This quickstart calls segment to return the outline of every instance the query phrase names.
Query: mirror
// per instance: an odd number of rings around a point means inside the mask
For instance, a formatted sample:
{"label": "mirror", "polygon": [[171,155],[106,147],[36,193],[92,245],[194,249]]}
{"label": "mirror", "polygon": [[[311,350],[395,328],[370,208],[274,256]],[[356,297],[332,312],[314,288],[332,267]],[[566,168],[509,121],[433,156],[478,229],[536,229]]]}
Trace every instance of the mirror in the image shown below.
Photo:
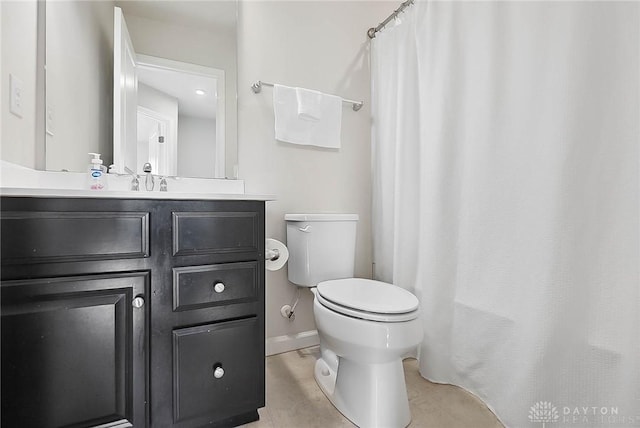
{"label": "mirror", "polygon": [[[143,173],[143,163],[149,162],[154,173],[161,175],[208,178],[225,176],[225,145],[217,142],[224,142],[225,102],[225,74],[223,70],[153,57],[137,55],[138,82],[136,119],[137,141],[135,156],[123,159],[124,169],[130,172]],[[118,167],[118,162],[114,157],[114,164]]]}
{"label": "mirror", "polygon": [[[208,178],[237,178],[237,150],[236,47],[237,1],[46,1],[46,170],[86,171],[88,152],[102,153],[105,165],[114,164],[117,172],[125,173],[140,172],[144,163],[151,162],[153,174]],[[125,104],[129,115],[126,121],[117,108],[122,105],[118,91],[114,91],[114,79],[118,79],[118,57],[114,57],[118,35],[114,37],[115,7],[121,8],[130,37],[136,80],[124,84],[136,95],[130,95]],[[173,105],[172,111],[160,108],[164,99],[164,106]],[[195,89],[204,91],[203,95],[196,94]]]}

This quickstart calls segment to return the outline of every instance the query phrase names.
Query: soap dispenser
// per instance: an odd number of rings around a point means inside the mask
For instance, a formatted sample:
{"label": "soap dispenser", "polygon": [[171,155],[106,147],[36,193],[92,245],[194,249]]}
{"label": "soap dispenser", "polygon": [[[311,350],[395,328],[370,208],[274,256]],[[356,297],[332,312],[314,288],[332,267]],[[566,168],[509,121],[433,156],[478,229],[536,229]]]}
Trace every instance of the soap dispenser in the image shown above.
{"label": "soap dispenser", "polygon": [[88,185],[90,190],[105,190],[107,186],[107,182],[104,173],[102,164],[103,162],[100,158],[101,155],[98,153],[88,153],[91,157],[88,174]]}

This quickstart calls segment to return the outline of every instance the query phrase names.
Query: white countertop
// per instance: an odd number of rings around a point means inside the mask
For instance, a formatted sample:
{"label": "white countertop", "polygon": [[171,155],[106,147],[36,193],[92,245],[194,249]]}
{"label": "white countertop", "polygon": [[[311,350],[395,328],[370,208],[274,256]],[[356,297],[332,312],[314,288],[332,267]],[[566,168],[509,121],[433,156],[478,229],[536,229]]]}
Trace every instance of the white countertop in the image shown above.
{"label": "white countertop", "polygon": [[[105,175],[108,190],[95,191],[87,189],[87,173],[41,171],[28,168],[5,161],[0,161],[0,196],[27,197],[97,198],[132,199],[193,200],[248,200],[267,201],[276,199],[274,195],[262,194],[246,194],[243,180],[210,179],[166,177],[169,192],[149,191],[144,190],[144,177],[139,178],[140,191],[130,191],[132,176],[111,174]],[[156,189],[159,189],[159,176],[154,176]]]}
{"label": "white countertop", "polygon": [[175,200],[248,200],[267,201],[276,199],[274,195],[242,194],[234,194],[232,193],[220,194],[200,192],[194,193],[179,192],[115,191],[106,190],[101,191],[66,189],[26,188],[8,188],[4,187],[0,189],[0,196],[29,197],[51,197],[74,198],[97,198],[134,199],[152,199]]}

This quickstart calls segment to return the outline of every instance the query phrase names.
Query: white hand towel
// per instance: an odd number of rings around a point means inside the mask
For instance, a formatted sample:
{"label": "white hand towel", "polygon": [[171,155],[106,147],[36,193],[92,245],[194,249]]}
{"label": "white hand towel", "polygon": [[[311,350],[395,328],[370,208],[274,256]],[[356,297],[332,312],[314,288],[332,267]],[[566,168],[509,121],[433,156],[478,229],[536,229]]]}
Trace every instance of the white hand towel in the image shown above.
{"label": "white hand towel", "polygon": [[308,145],[311,141],[311,122],[302,120],[299,120],[297,113],[297,101],[295,88],[274,84],[273,98],[275,121],[275,139],[282,141],[297,144],[303,144]]}
{"label": "white hand towel", "polygon": [[296,93],[298,108],[298,118],[304,120],[316,122],[321,119],[321,110],[323,95],[321,92],[302,88],[296,88]]}
{"label": "white hand towel", "polygon": [[274,84],[273,98],[275,121],[275,138],[280,141],[294,144],[309,145],[330,148],[340,148],[341,144],[340,135],[341,131],[342,99],[336,96],[321,93],[321,99],[319,107],[319,120],[315,122],[299,118],[296,88]]}

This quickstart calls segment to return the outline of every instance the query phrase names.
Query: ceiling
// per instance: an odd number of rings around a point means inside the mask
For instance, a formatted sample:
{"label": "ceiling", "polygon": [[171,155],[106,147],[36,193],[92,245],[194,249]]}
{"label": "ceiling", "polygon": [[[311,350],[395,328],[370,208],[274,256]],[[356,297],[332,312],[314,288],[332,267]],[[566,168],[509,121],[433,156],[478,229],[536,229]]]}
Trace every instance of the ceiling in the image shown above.
{"label": "ceiling", "polygon": [[126,15],[134,15],[153,20],[203,29],[210,30],[214,28],[218,31],[232,31],[235,35],[237,16],[237,0],[202,0],[198,1],[188,0],[122,0],[116,1],[116,5],[122,9]]}
{"label": "ceiling", "polygon": [[[199,75],[152,67],[138,66],[138,81],[166,94],[178,99],[178,107],[179,115],[215,119],[216,115],[217,97],[216,89],[217,85],[217,79],[213,77],[208,77]],[[201,89],[205,91],[205,95],[199,95],[195,93],[196,89]]]}

